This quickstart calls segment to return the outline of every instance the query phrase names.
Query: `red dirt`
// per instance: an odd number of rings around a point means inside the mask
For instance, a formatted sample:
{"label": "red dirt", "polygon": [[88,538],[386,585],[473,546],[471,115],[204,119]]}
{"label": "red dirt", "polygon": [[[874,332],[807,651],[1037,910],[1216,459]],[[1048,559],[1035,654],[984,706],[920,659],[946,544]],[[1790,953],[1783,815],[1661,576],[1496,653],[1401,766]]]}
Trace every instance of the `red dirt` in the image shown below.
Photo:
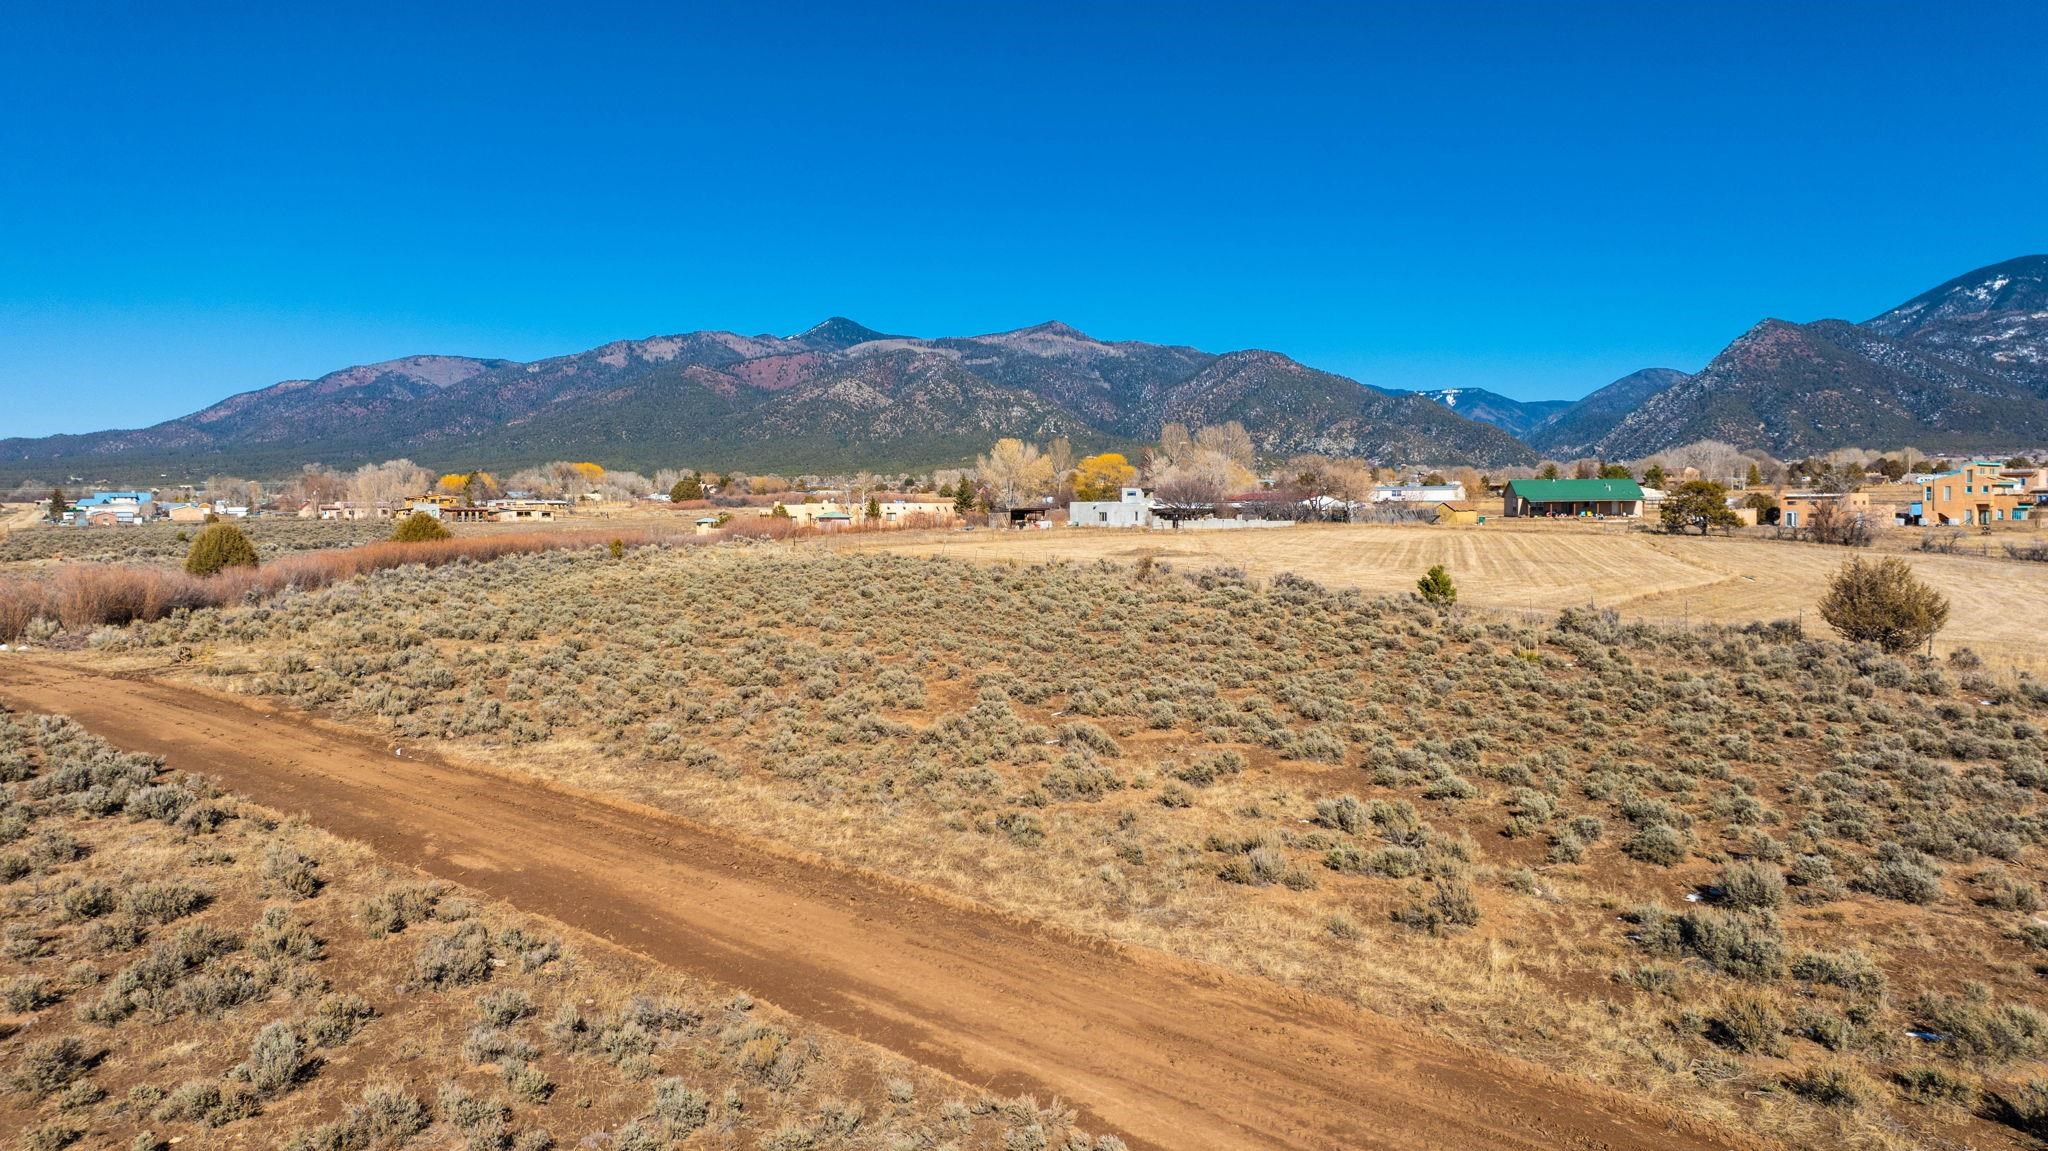
{"label": "red dirt", "polygon": [[17,655],[0,664],[0,698],[23,710],[66,713],[119,747],[164,755],[173,767],[217,776],[228,789],[368,845],[387,858],[595,934],[660,963],[744,989],[787,1010],[1003,1094],[1059,1095],[1082,1112],[1084,1127],[1115,1130],[1135,1146],[1190,1151],[1215,1148],[1573,1149],[1666,1151],[1761,1146],[1752,1136],[1720,1131],[1568,1075],[1456,1045],[1381,1016],[1139,949],[1094,944],[888,880],[805,859],[672,816],[446,761],[280,710]]}

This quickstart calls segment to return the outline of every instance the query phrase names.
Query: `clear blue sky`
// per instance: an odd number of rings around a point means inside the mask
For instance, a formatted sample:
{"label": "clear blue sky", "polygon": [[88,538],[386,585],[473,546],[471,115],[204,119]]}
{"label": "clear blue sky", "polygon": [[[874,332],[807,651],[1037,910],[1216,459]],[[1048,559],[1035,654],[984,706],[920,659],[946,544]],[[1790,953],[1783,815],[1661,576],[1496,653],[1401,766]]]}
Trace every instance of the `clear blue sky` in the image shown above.
{"label": "clear blue sky", "polygon": [[2048,3],[1239,5],[652,5],[404,6],[11,4],[0,18],[0,436],[146,424],[273,381],[420,351],[537,358],[624,337],[706,328],[790,333],[837,312],[889,331],[963,335],[1060,318],[1102,337],[1274,349],[1383,387],[1486,386],[1524,398],[1577,395],[1642,365],[1693,369],[1758,318],[1865,317],[1969,268],[2048,247]]}

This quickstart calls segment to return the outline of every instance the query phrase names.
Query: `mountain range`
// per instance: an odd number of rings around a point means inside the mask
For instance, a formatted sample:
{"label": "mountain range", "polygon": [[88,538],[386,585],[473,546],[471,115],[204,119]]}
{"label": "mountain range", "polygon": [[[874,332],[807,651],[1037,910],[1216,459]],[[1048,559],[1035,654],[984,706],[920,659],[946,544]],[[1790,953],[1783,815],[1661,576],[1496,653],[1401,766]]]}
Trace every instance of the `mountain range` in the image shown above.
{"label": "mountain range", "polygon": [[881,332],[837,316],[791,337],[704,331],[623,341],[536,362],[422,354],[276,384],[144,429],[0,440],[0,480],[283,472],[309,461],[341,466],[404,455],[435,468],[513,467],[559,458],[593,458],[615,467],[705,466],[722,469],[815,471],[919,469],[965,462],[999,436],[1067,437],[1080,449],[1131,448],[1156,439],[1163,424],[1243,422],[1263,454],[1353,454],[1385,463],[1508,466],[1585,456],[1630,460],[1694,440],[1717,439],[1787,457],[1847,446],[1955,452],[2048,445],[2048,256],[2028,256],[1967,273],[1865,322],[1762,320],[1696,373],[1644,368],[1574,401],[1518,401],[1483,388],[1404,393],[1372,387],[1262,349],[1214,353],[1181,346],[1098,340],[1057,321],[982,336],[927,338]]}
{"label": "mountain range", "polygon": [[1058,322],[989,335],[932,339],[886,334],[837,316],[791,337],[704,332],[623,341],[534,363],[446,356],[415,356],[277,384],[231,398],[192,415],[136,430],[0,441],[0,478],[110,472],[145,479],[164,472],[277,473],[310,461],[343,466],[404,455],[436,468],[511,467],[567,457],[643,469],[671,466],[810,472],[927,468],[967,461],[1001,435],[1043,441],[1063,435],[1084,451],[1156,441],[1164,423],[1244,423],[1261,451],[1274,455],[1316,452],[1425,463],[1527,464],[1534,452],[1512,435],[1417,395],[1370,388],[1268,351],[1210,352],[1131,341],[1106,343]]}
{"label": "mountain range", "polygon": [[1635,459],[1684,443],[1715,439],[1789,458],[1850,446],[1878,449],[1910,447],[1933,453],[2018,449],[2048,444],[2048,255],[2005,261],[1962,275],[1861,324],[1830,318],[1803,324],[1766,318],[1736,339],[1696,374],[1647,368],[1559,410],[1546,401],[1528,405],[1486,392],[1473,404],[1469,392],[1450,398],[1464,413],[1510,431],[1550,458]]}

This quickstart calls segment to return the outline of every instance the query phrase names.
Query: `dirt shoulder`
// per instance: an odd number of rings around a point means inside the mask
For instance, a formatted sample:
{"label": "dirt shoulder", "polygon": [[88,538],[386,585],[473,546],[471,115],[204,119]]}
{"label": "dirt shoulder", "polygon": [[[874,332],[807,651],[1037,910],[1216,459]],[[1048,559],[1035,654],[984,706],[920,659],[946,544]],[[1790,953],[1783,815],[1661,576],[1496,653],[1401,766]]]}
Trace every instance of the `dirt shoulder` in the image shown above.
{"label": "dirt shoulder", "polygon": [[607,939],[668,966],[743,988],[794,1013],[996,1091],[1060,1096],[1138,1145],[1166,1148],[1717,1148],[1751,1144],[1568,1077],[1447,1043],[1380,1017],[1154,954],[1091,945],[874,878],[788,856],[675,818],[496,775],[325,726],[308,717],[47,661],[16,658],[0,665],[0,698],[25,709],[64,712],[119,747],[162,754],[255,800],[371,846],[381,855]]}

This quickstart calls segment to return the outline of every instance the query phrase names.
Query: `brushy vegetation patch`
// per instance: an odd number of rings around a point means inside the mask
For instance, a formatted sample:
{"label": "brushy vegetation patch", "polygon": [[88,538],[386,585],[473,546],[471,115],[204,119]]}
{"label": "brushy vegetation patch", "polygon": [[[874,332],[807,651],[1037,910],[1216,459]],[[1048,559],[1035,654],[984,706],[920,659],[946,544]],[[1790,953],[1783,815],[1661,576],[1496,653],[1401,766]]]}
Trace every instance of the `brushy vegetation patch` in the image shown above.
{"label": "brushy vegetation patch", "polygon": [[1122,1151],[1118,1139],[1079,1132],[1067,1107],[990,1096],[789,1019],[738,994],[657,973],[613,953],[579,953],[532,922],[452,888],[391,875],[360,849],[242,802],[151,758],[118,753],[62,718],[0,714],[0,824],[13,868],[0,888],[6,943],[0,951],[0,1123],[13,1147],[162,1147],[220,1143],[314,1151],[411,1146],[533,1151],[554,1147],[662,1148],[697,1133],[721,1146],[1051,1148]]}
{"label": "brushy vegetation patch", "polygon": [[[20,529],[0,538],[0,564],[61,560],[106,563],[182,563],[203,526],[155,523],[123,527],[81,528],[48,526]],[[351,521],[263,517],[234,521],[255,548],[259,558],[265,562],[290,553],[368,544],[388,537],[392,528],[389,520]]]}
{"label": "brushy vegetation patch", "polygon": [[2048,938],[2041,893],[2048,690],[1960,658],[1943,665],[1805,637],[1795,625],[1669,631],[1574,608],[1542,624],[1333,592],[1293,576],[1258,586],[1234,570],[1178,574],[1108,565],[993,566],[761,546],[528,555],[483,565],[381,572],[325,591],[130,628],[106,646],[191,656],[222,684],[348,715],[407,739],[453,740],[581,786],[609,789],[975,896],[1018,913],[1251,971],[1428,1020],[1434,1027],[1799,1139],[1882,1147],[1889,1126],[1926,1130],[1989,1122],[1941,1090],[1905,1088],[1908,1068],[1934,1066],[1977,1098],[2037,1072],[2036,1002]]}
{"label": "brushy vegetation patch", "polygon": [[[571,532],[509,532],[401,542],[391,541],[295,553],[259,566],[248,562],[247,540],[240,541],[235,562],[222,563],[218,537],[195,539],[192,559],[183,571],[116,563],[62,563],[0,574],[0,642],[42,641],[64,631],[107,639],[97,629],[158,620],[198,610],[259,602],[278,595],[327,587],[368,573],[404,567],[428,568],[540,552],[604,547],[616,559],[629,547],[690,542],[662,532],[638,532],[603,542]],[[240,535],[232,525],[214,524],[210,529]]]}

